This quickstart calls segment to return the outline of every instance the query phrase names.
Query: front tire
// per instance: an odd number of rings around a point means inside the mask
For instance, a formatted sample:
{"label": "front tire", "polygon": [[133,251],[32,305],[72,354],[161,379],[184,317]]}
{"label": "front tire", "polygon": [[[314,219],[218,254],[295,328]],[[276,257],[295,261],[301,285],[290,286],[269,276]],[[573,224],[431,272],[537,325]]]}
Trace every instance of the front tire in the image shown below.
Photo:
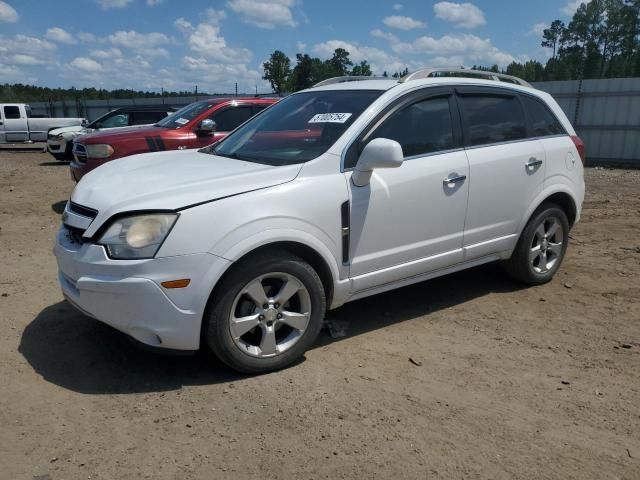
{"label": "front tire", "polygon": [[550,281],[558,270],[565,255],[568,243],[569,223],[565,212],[554,204],[543,204],[533,215],[527,224],[515,248],[511,258],[506,262],[505,266],[508,273],[517,280],[528,285],[540,285]]}
{"label": "front tire", "polygon": [[325,292],[319,276],[311,266],[300,258],[287,252],[274,252],[266,255],[252,256],[238,262],[215,290],[205,314],[203,337],[207,345],[220,360],[232,369],[245,373],[256,374],[282,369],[296,362],[315,341],[320,331],[326,308]]}

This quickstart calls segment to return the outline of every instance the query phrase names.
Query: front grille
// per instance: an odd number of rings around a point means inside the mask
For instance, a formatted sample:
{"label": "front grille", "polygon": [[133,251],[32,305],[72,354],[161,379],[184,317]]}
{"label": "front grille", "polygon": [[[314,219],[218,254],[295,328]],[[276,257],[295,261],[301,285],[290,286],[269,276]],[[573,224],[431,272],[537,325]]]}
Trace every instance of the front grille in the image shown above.
{"label": "front grille", "polygon": [[[73,202],[69,201],[66,208],[67,211],[79,216],[89,219],[88,223],[80,222],[81,227],[77,226],[77,221],[72,221],[72,217],[63,216],[64,227],[66,231],[67,238],[73,243],[80,244],[89,242],[88,239],[83,238],[86,228],[97,215],[99,212],[91,208],[80,205]],[[70,225],[67,221],[76,225]]]}
{"label": "front grille", "polygon": [[67,225],[65,223],[64,227],[65,227],[68,239],[73,243],[80,244],[89,242],[89,240],[83,237],[85,230]]}
{"label": "front grille", "polygon": [[82,206],[70,201],[69,202],[69,210],[79,215],[93,219],[97,216],[97,211],[88,207]]}

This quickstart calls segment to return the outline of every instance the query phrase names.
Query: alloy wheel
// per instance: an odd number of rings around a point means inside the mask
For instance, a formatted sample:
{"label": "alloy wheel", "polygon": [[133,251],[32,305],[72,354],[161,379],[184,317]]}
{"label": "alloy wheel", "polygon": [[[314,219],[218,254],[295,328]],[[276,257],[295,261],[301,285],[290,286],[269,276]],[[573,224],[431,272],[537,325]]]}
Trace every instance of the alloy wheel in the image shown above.
{"label": "alloy wheel", "polygon": [[551,216],[544,219],[535,230],[529,254],[530,265],[537,274],[545,274],[551,270],[561,257],[563,248],[564,231],[561,222],[555,217]]}
{"label": "alloy wheel", "polygon": [[234,343],[243,352],[251,356],[260,358],[273,357],[283,353],[295,345],[301,338],[308,326],[311,316],[311,303],[309,291],[300,280],[291,274],[280,272],[272,272],[255,278],[244,286],[234,300],[229,318],[230,333]]}

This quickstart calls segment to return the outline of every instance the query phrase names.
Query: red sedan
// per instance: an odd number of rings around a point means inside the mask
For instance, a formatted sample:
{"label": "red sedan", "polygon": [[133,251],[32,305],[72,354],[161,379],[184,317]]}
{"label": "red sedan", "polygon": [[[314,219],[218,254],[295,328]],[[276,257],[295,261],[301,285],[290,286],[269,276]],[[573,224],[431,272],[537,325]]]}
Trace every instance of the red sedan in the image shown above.
{"label": "red sedan", "polygon": [[257,98],[217,98],[196,102],[181,109],[152,126],[124,128],[81,136],[74,141],[73,150],[74,159],[70,164],[72,177],[77,181],[88,172],[109,161],[136,154],[158,151],[199,148],[215,143],[248,119],[277,101],[277,98]]}

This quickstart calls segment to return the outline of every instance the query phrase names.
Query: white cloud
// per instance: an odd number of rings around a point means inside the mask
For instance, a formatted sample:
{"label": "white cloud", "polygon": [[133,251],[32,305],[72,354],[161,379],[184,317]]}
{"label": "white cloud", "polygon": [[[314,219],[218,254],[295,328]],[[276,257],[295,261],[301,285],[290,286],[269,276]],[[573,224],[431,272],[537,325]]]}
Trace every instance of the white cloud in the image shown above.
{"label": "white cloud", "polygon": [[0,22],[13,23],[17,22],[19,17],[18,13],[16,11],[12,6],[5,2],[0,0]]}
{"label": "white cloud", "polygon": [[297,1],[293,0],[229,0],[227,3],[228,7],[240,16],[242,20],[248,23],[253,24],[261,28],[272,29],[277,26],[296,26],[291,9]]}
{"label": "white cloud", "polygon": [[102,71],[102,65],[96,61],[90,58],[86,57],[78,57],[71,61],[69,65],[81,71],[88,72],[98,72]]}
{"label": "white cloud", "polygon": [[590,0],[569,0],[560,10],[562,13],[568,16],[573,16],[582,3],[589,3]]}
{"label": "white cloud", "polygon": [[0,63],[12,65],[36,65],[54,63],[55,53],[57,46],[52,42],[35,37],[19,34],[12,37],[5,37],[0,34]]}
{"label": "white cloud", "polygon": [[402,16],[394,15],[384,18],[383,23],[390,28],[394,28],[407,31],[418,28],[424,27],[426,25],[420,21],[407,16]]}
{"label": "white cloud", "polygon": [[490,39],[470,34],[450,34],[437,38],[426,36],[419,37],[412,42],[402,42],[392,45],[392,49],[398,54],[405,55],[415,55],[423,58],[427,56],[431,59],[435,56],[440,59],[450,58],[454,61],[454,65],[462,65],[466,63],[485,64],[497,64],[502,68],[516,59],[510,54],[502,51],[493,45]]}
{"label": "white cloud", "polygon": [[191,22],[188,21],[182,17],[180,17],[173,22],[174,27],[184,34],[188,34],[192,32],[194,28]]}
{"label": "white cloud", "polygon": [[97,0],[103,9],[108,10],[106,9],[117,8],[123,8],[133,1],[134,0]]}
{"label": "white cloud", "polygon": [[94,34],[83,32],[77,33],[77,37],[81,42],[86,43],[92,43],[96,42],[96,37]]}
{"label": "white cloud", "polygon": [[156,32],[146,33],[140,33],[131,29],[130,31],[118,31],[111,34],[108,38],[112,45],[119,47],[128,48],[135,50],[148,49],[154,48],[166,44],[170,42],[169,38],[163,33]]}
{"label": "white cloud", "polygon": [[398,38],[393,34],[389,32],[385,32],[379,29],[375,29],[370,32],[370,35],[376,38],[380,38],[386,40],[390,42],[395,43],[399,42]]}
{"label": "white cloud", "polygon": [[405,7],[403,5],[399,3],[395,3],[393,6],[393,9],[397,11],[401,10]]}
{"label": "white cloud", "polygon": [[257,71],[250,68],[245,64],[215,63],[209,63],[205,58],[197,58],[189,56],[184,56],[182,63],[183,70],[180,71],[184,77],[184,71],[191,72],[191,84],[205,81],[210,84],[216,85],[219,88],[225,88],[230,92],[236,81],[243,85],[245,89],[249,86],[251,87],[257,83],[261,83],[261,74]]}
{"label": "white cloud", "polygon": [[544,30],[548,28],[548,27],[547,23],[541,22],[533,25],[530,31],[529,30],[529,35],[543,36]]}
{"label": "white cloud", "polygon": [[223,20],[227,18],[226,12],[223,10],[216,10],[212,8],[207,8],[205,11],[207,22],[213,24],[219,24]]}
{"label": "white cloud", "polygon": [[30,76],[19,68],[13,65],[4,64],[0,62],[0,83],[21,83],[34,84],[39,80],[36,77]]}
{"label": "white cloud", "polygon": [[48,63],[46,60],[37,58],[32,55],[24,54],[17,54],[9,56],[10,62],[16,65],[40,65]]}
{"label": "white cloud", "polygon": [[164,2],[164,0],[146,0],[146,4],[149,6],[155,6],[160,4]]}
{"label": "white cloud", "polygon": [[45,35],[45,38],[56,42],[65,44],[69,45],[78,43],[74,36],[63,29],[59,27],[54,27],[48,29]]}
{"label": "white cloud", "polygon": [[486,24],[486,21],[483,12],[477,7],[470,3],[457,3],[445,1],[434,4],[433,8],[437,18],[445,20],[464,28],[472,28]]}
{"label": "white cloud", "polygon": [[95,58],[104,60],[107,59],[122,58],[124,53],[119,49],[115,47],[107,50],[99,49],[90,51],[90,56]]}
{"label": "white cloud", "polygon": [[307,46],[307,44],[301,41],[298,41],[296,45],[296,47],[299,54],[299,52],[303,52],[306,50]]}
{"label": "white cloud", "polygon": [[216,60],[220,62],[240,64],[248,62],[251,57],[251,53],[248,49],[242,48],[233,48],[228,46],[223,36],[221,36],[219,26],[201,22],[189,37],[189,45],[191,50],[202,56]]}

